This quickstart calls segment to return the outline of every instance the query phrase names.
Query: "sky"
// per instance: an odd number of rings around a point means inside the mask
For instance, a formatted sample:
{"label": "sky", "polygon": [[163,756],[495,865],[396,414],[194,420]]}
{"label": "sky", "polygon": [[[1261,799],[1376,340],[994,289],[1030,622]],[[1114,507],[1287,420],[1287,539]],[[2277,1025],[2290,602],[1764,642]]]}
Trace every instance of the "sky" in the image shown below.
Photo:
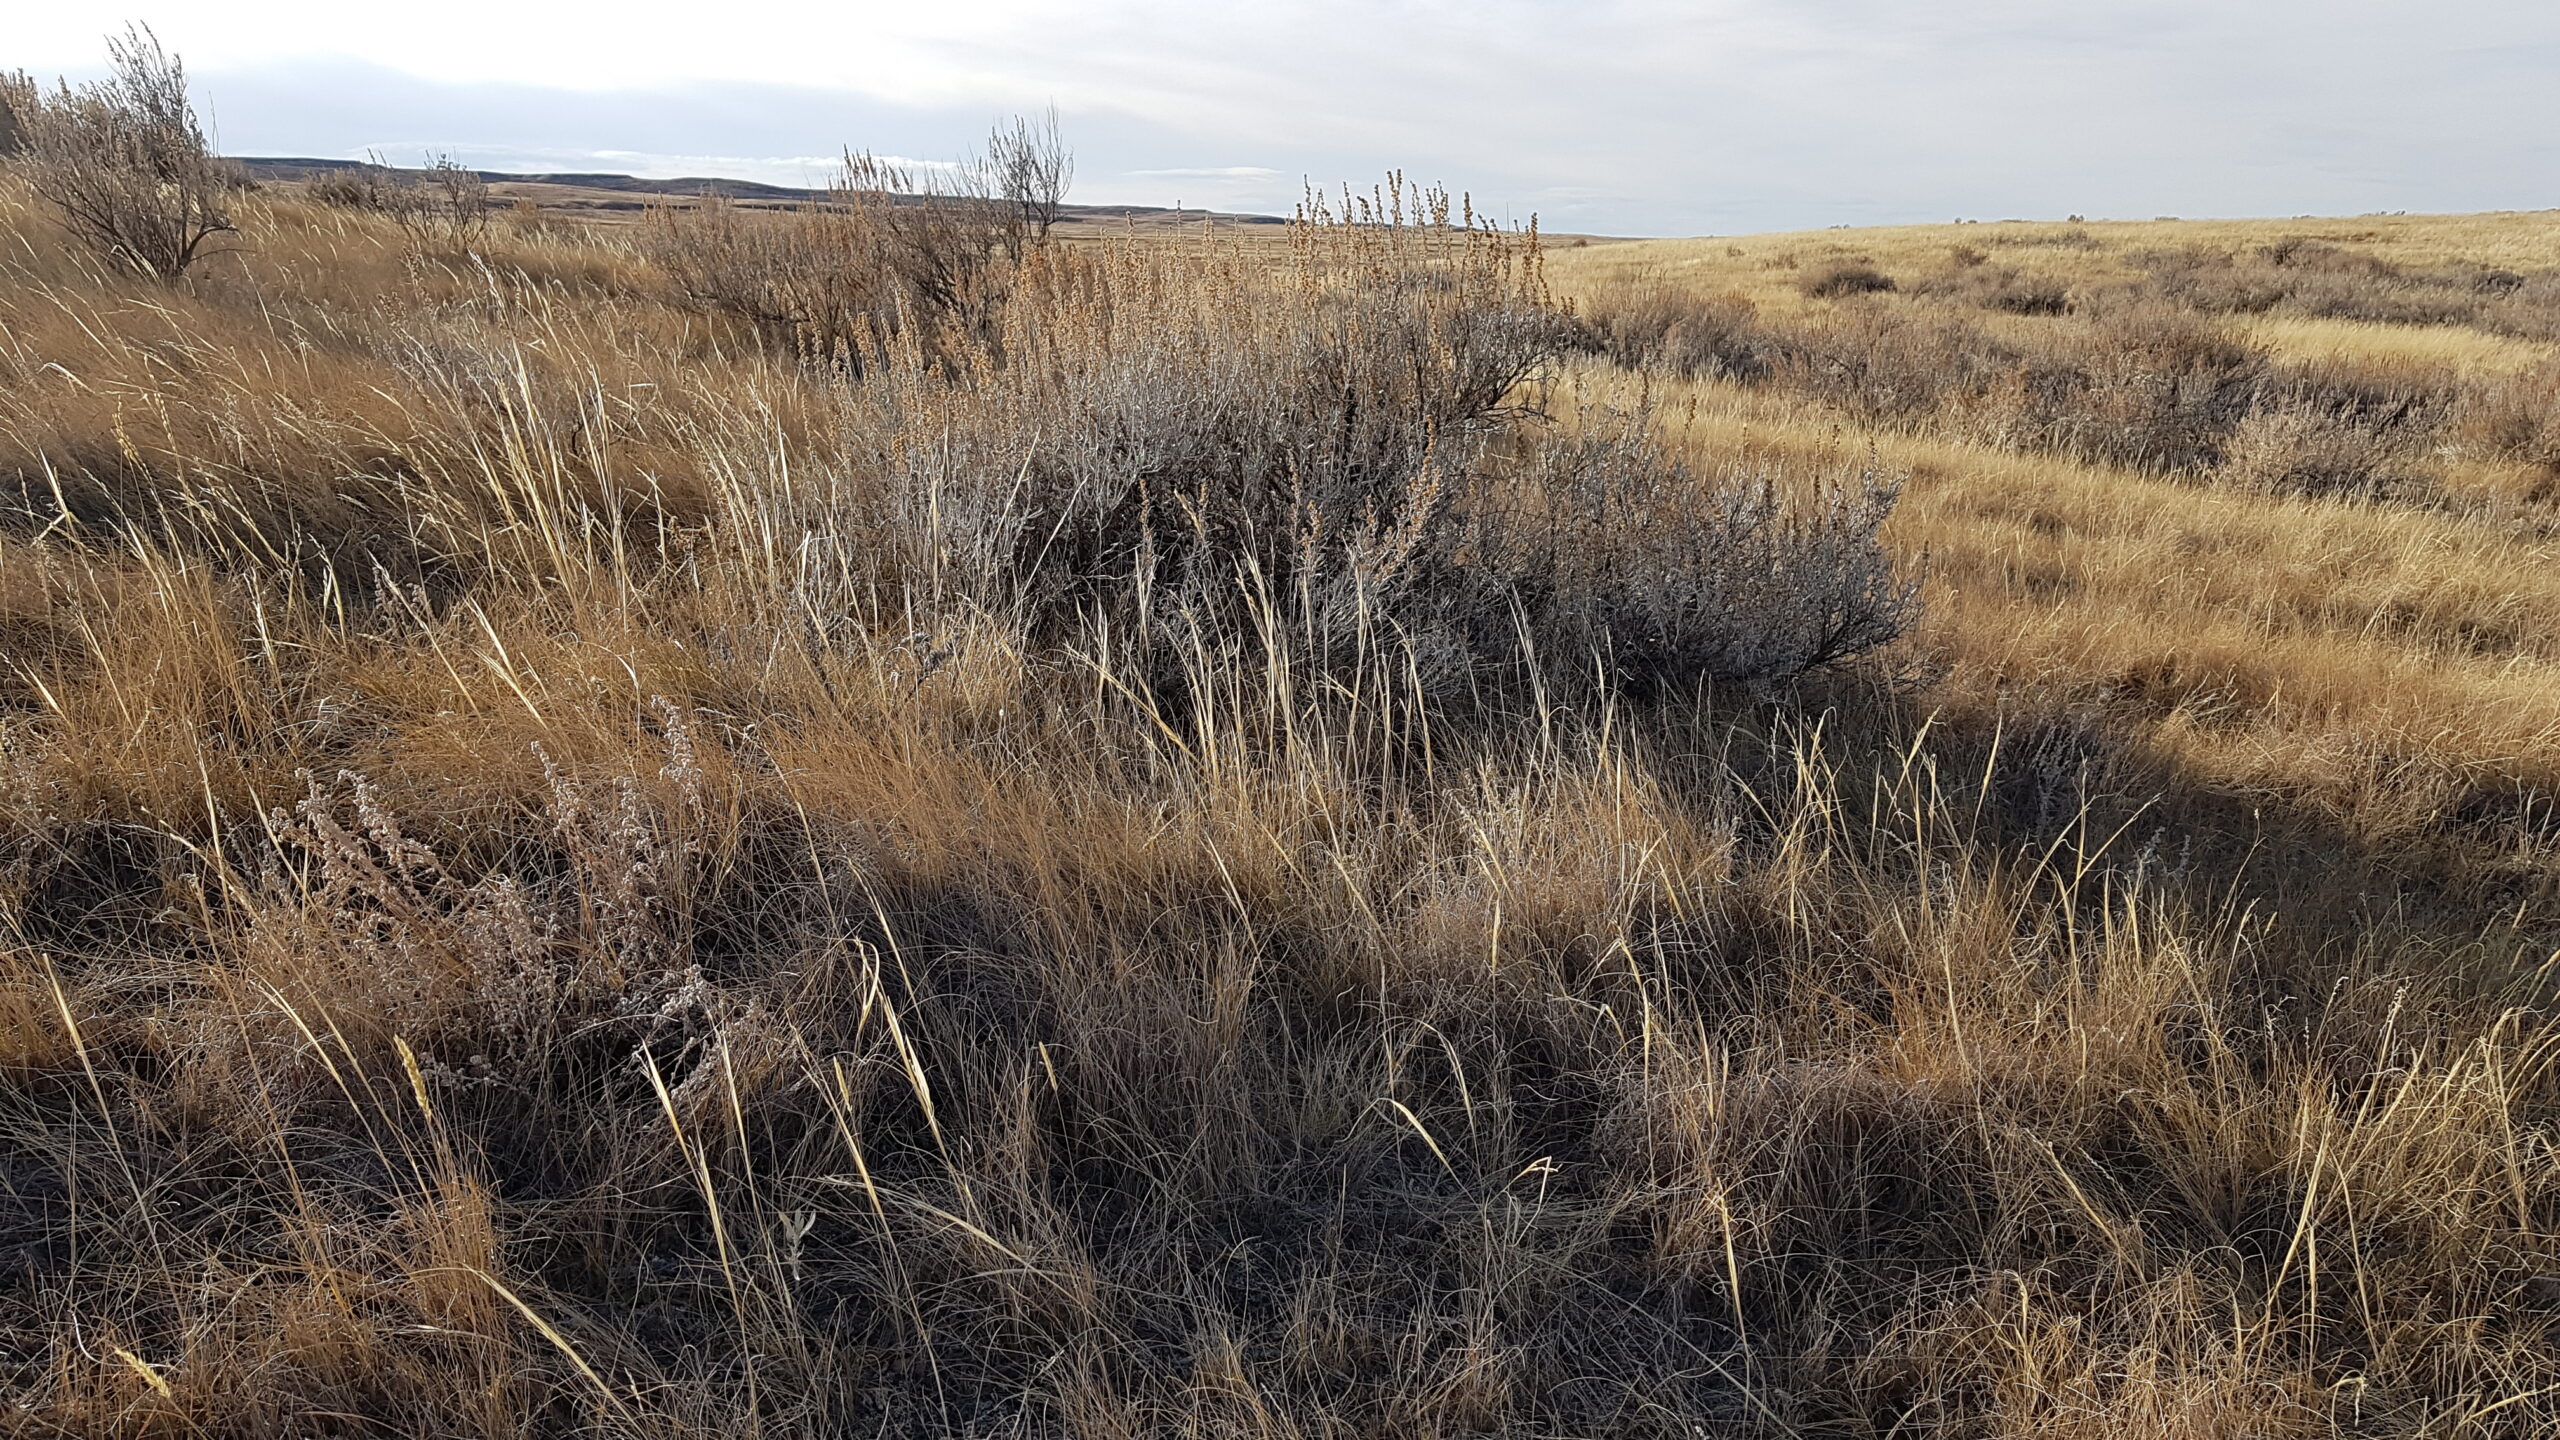
{"label": "sky", "polygon": [[1308,184],[1367,186],[1391,168],[1468,193],[1490,213],[1568,233],[1694,235],[1954,219],[2341,214],[2560,207],[2560,5],[2550,0],[1236,0],[690,0],[686,1],[441,0],[433,7],[257,0],[139,9],[140,0],[6,0],[0,66],[80,79],[103,71],[105,35],[142,20],[187,64],[201,108],[226,153],[416,161],[433,151],[491,171],[598,170],[820,184],[846,145],[930,163],[963,155],[996,117],[1055,105],[1078,162],[1073,200],[1286,213]]}

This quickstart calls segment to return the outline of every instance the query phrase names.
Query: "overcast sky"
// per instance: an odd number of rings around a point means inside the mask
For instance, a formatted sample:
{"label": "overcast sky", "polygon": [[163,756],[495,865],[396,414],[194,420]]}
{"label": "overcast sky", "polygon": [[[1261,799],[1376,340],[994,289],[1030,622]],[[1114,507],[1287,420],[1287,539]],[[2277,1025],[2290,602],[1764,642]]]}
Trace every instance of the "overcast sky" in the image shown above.
{"label": "overcast sky", "polygon": [[225,0],[150,11],[83,0],[8,0],[0,65],[80,78],[102,68],[104,34],[143,19],[185,60],[225,151],[415,160],[432,149],[496,171],[599,170],[819,183],[844,144],[928,160],[956,157],[1000,114],[1056,103],[1080,160],[1075,200],[1286,211],[1305,180],[1367,182],[1391,166],[1468,191],[1497,212],[1571,232],[1697,234],[1956,218],[2338,214],[2560,207],[2560,4],[2552,0],[1086,0],[728,0],[597,4],[488,0],[373,6],[337,0]]}

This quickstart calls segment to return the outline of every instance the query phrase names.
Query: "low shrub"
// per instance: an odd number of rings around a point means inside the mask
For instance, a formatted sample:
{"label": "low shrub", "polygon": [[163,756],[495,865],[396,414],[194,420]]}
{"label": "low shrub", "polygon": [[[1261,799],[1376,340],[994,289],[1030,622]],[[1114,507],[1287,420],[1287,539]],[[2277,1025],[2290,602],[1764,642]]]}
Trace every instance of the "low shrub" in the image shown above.
{"label": "low shrub", "polygon": [[[1300,217],[1288,266],[1232,252],[1037,255],[1019,271],[998,331],[958,366],[940,362],[912,337],[892,344],[849,397],[850,428],[871,446],[857,471],[881,480],[814,499],[828,514],[774,519],[772,526],[876,535],[860,591],[893,593],[949,624],[990,616],[1025,649],[1109,649],[1150,686],[1177,688],[1201,652],[1284,657],[1321,674],[1390,655],[1434,694],[1528,660],[1586,674],[1594,650],[1648,686],[1707,675],[1775,681],[1880,644],[1898,629],[1904,601],[1873,542],[1891,487],[1868,486],[1858,504],[1784,494],[1749,476],[1692,476],[1634,426],[1580,449],[1547,435],[1537,399],[1548,366],[1583,331],[1544,291],[1536,243],[1452,216],[1445,197],[1425,192],[1349,220],[1314,205]],[[1802,584],[1822,616],[1788,610],[1779,594]]]}
{"label": "low shrub", "polygon": [[2215,314],[2281,313],[2388,324],[2465,324],[2543,339],[2560,332],[2560,278],[2543,271],[2531,275],[2475,263],[2454,263],[2422,268],[2405,267],[2331,243],[2294,236],[2250,251],[2219,251],[2201,248],[2150,252],[2136,257],[2151,291],[2177,303]]}
{"label": "low shrub", "polygon": [[336,208],[372,212],[386,212],[389,208],[390,184],[384,171],[377,167],[348,166],[330,170],[308,182],[307,194],[316,202]]}
{"label": "low shrub", "polygon": [[1051,117],[1040,123],[1019,119],[994,129],[985,153],[948,173],[924,171],[849,150],[825,203],[782,213],[752,213],[712,196],[695,206],[653,211],[646,232],[645,248],[689,301],[743,320],[775,349],[857,374],[891,337],[914,328],[945,364],[967,363],[963,352],[992,340],[1012,267],[1045,242],[1062,206],[1074,165]]}
{"label": "low shrub", "polygon": [[2560,364],[2547,363],[2520,373],[2499,376],[2468,387],[2454,409],[2450,425],[2454,442],[2466,453],[2493,459],[2517,462],[2560,473]]}
{"label": "low shrub", "polygon": [[2006,313],[2025,315],[2060,315],[2071,309],[2070,287],[2062,280],[2047,276],[2029,276],[2015,267],[1989,264],[1981,252],[1959,247],[1963,251],[1946,269],[1913,287],[1921,294]]}
{"label": "low shrub", "polygon": [[1798,291],[1811,298],[1834,298],[1852,295],[1889,292],[1897,288],[1894,279],[1869,265],[1861,262],[1841,261],[1824,265],[1805,273],[1797,282]]}
{"label": "low shrub", "polygon": [[2395,428],[2389,421],[2342,412],[2303,396],[2263,400],[2239,421],[2223,445],[2224,456],[2215,473],[2218,480],[2261,492],[2315,496],[2352,496],[2382,499],[2410,499],[2432,491],[2435,483],[2423,449],[2411,443],[2411,428]]}
{"label": "low shrub", "polygon": [[867,230],[856,215],[821,207],[780,214],[746,212],[722,197],[707,197],[691,208],[655,208],[646,219],[646,249],[680,294],[700,306],[741,320],[771,348],[803,358],[857,366],[894,308],[894,292]]}
{"label": "low shrub", "polygon": [[1756,306],[1739,294],[1699,295],[1656,273],[1642,273],[1620,278],[1591,294],[1579,309],[1581,347],[1628,365],[1659,364],[1686,378],[1761,379],[1769,372],[1771,339],[1758,325]]}
{"label": "low shrub", "polygon": [[2050,332],[2035,352],[2021,355],[1958,422],[2005,443],[2057,451],[2088,459],[2158,470],[2203,469],[2219,463],[2224,439],[2251,408],[2267,370],[2265,353],[2227,334],[2210,320],[2159,302],[2110,303],[2084,324]]}
{"label": "low shrub", "polygon": [[1888,644],[1916,616],[1916,587],[1897,575],[1878,538],[1899,494],[1899,482],[1870,467],[1843,475],[1788,475],[1763,467],[1700,474],[1666,454],[1651,436],[1650,415],[1585,415],[1575,434],[1539,436],[1519,489],[1525,505],[1491,528],[1482,547],[1488,567],[1505,577],[1528,632],[1548,653],[1573,661],[1594,656],[1617,681],[1643,693],[1712,679],[1760,684],[1784,680]]}
{"label": "low shrub", "polygon": [[1771,380],[1781,387],[1803,393],[1871,423],[1916,424],[1985,391],[2019,362],[2017,354],[1978,326],[1958,317],[1901,307],[1850,306],[1835,314],[1812,317],[1776,335]]}

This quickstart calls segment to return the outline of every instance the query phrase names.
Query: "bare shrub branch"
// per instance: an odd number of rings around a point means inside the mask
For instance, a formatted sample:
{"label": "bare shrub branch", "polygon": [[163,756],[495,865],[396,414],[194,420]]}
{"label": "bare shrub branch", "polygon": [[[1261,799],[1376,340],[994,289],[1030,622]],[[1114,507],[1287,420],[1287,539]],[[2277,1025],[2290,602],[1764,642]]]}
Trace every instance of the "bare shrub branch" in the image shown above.
{"label": "bare shrub branch", "polygon": [[717,197],[652,212],[646,231],[647,250],[689,301],[745,320],[769,346],[858,375],[887,337],[915,331],[939,364],[962,364],[962,352],[989,344],[1016,265],[1047,241],[1073,172],[1053,111],[1037,122],[1019,118],[995,127],[985,153],[948,167],[926,167],[848,148],[823,204],[778,214],[745,210]]}
{"label": "bare shrub branch", "polygon": [[983,161],[984,189],[1012,209],[1018,235],[1030,244],[1045,242],[1060,214],[1073,177],[1074,159],[1061,134],[1057,112],[1051,105],[1036,119],[1019,115],[999,123],[990,133]]}
{"label": "bare shrub branch", "polygon": [[488,187],[482,177],[447,154],[435,154],[420,173],[393,172],[379,207],[389,213],[416,245],[469,248],[484,237],[489,223]]}

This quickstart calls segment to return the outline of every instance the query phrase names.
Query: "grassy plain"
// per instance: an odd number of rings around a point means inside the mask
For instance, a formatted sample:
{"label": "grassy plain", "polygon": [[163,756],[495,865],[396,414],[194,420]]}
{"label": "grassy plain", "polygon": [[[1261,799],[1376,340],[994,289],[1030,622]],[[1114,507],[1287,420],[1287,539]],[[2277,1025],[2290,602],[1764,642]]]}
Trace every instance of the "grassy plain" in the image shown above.
{"label": "grassy plain", "polygon": [[[1530,384],[1556,434],[1635,426],[1690,455],[1699,477],[1906,475],[1887,537],[1923,601],[1898,643],[1791,683],[1447,694],[1411,671],[1202,648],[1151,690],[1093,628],[1046,640],[932,600],[966,529],[877,502],[883,475],[957,455],[1009,475],[1080,436],[989,421],[1004,372],[896,357],[848,380],[680,297],[633,228],[504,223],[466,254],[274,186],[241,202],[245,249],[172,288],[66,251],[29,196],[0,196],[0,1372],[24,1434],[1003,1435],[2535,1436],[2560,1423],[2560,811],[2560,421],[2550,418],[2560,216],[1962,226],[1565,247],[1543,261],[1582,338]],[[1088,327],[1095,374],[1128,350],[1090,294],[1246,341],[1263,243],[1064,285],[1042,323]]]}

